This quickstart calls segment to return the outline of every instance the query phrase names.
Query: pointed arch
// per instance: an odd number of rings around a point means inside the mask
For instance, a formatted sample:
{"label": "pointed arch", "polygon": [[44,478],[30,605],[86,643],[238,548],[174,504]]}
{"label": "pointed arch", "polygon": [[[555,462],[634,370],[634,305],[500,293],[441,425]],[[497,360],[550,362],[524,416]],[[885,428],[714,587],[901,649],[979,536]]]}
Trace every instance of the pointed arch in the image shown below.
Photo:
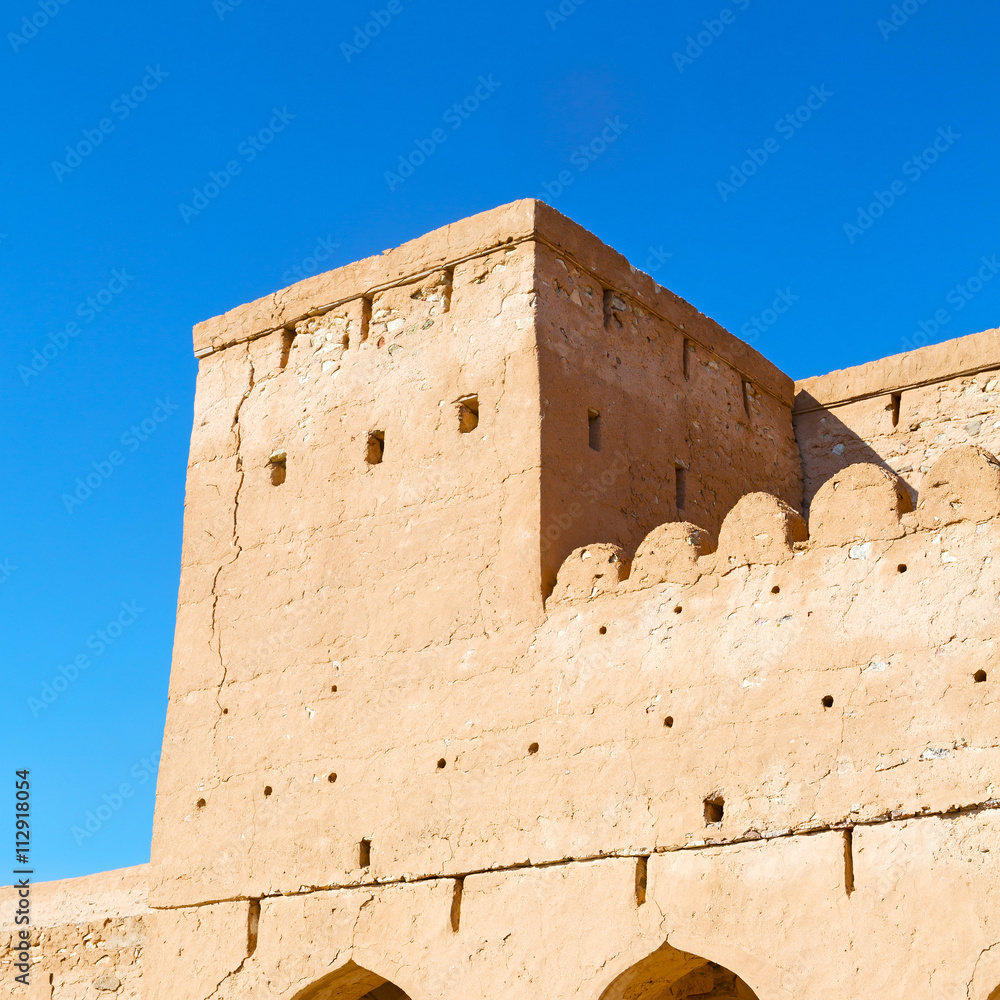
{"label": "pointed arch", "polygon": [[338,970],[325,976],[296,993],[292,1000],[410,1000],[409,996],[398,986],[381,976],[359,966],[352,961]]}
{"label": "pointed arch", "polygon": [[601,994],[600,1000],[685,1000],[696,997],[702,1000],[759,1000],[752,989],[735,973],[716,963],[702,957],[681,951],[664,942],[661,947],[619,975]]}

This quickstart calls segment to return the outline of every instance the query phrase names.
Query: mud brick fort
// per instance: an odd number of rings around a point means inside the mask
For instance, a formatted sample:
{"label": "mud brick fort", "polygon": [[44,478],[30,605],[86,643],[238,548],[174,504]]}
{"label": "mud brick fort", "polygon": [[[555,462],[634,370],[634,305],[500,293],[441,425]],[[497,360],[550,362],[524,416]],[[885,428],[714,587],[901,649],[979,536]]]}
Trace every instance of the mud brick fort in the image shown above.
{"label": "mud brick fort", "polygon": [[990,331],[798,383],[552,208],[530,199],[499,208],[236,309],[195,328],[198,375],[174,658],[150,865],[35,887],[32,986],[10,986],[12,890],[0,890],[4,995],[35,1000],[479,1000],[712,1000],[998,1000],[1000,996],[1000,553],[1000,331]]}

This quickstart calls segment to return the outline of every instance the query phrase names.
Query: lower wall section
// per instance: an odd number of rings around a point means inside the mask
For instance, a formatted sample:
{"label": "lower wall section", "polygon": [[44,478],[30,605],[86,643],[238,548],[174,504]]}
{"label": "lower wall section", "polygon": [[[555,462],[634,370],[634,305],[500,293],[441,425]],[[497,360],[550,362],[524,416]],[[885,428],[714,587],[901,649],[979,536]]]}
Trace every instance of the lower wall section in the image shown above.
{"label": "lower wall section", "polygon": [[684,1000],[854,1000],[866,996],[886,1000],[997,1000],[1000,995],[1000,811],[917,819],[739,844],[473,874],[466,876],[147,911],[143,868],[34,887],[31,987],[16,984],[12,945],[15,890],[0,889],[0,979],[3,996],[33,1000],[482,1000]]}
{"label": "lower wall section", "polygon": [[0,888],[0,996],[30,1000],[93,1000],[97,998],[131,1000],[141,999],[147,914],[147,865],[75,879],[32,885],[30,897],[31,958],[28,987],[17,982],[19,960],[14,947],[21,927],[13,922],[18,902],[17,889]]}
{"label": "lower wall section", "polygon": [[156,911],[151,914],[144,987],[147,1000],[405,1000],[467,1000],[473,998],[563,998],[575,1000],[648,1000],[726,997],[742,1000],[845,1000],[876,995],[881,1000],[990,1000],[1000,983],[1000,814],[985,812],[949,818],[928,818],[727,846],[678,851],[641,858],[612,858],[421,881]]}

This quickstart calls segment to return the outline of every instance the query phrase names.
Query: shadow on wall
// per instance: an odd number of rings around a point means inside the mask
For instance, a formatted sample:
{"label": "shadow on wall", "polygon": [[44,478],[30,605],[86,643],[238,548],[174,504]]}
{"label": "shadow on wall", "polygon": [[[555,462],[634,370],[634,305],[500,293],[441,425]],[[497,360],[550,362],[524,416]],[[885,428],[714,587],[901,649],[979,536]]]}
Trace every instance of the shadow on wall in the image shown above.
{"label": "shadow on wall", "polygon": [[[835,408],[828,409],[806,391],[800,391],[796,396],[793,424],[803,470],[803,514],[807,516],[812,500],[822,485],[838,473],[854,464],[867,463],[879,466],[903,481],[915,505],[917,498],[917,484],[896,472],[888,462],[859,436],[857,432],[835,416]],[[887,408],[893,406],[895,397],[888,397]]]}
{"label": "shadow on wall", "polygon": [[680,951],[666,943],[648,957],[637,963],[612,982],[601,996],[600,1000],[697,1000],[758,1000],[757,996],[739,976],[725,968],[698,956]]}
{"label": "shadow on wall", "polygon": [[292,1000],[410,1000],[409,996],[401,989],[384,978],[357,965],[350,961],[346,966],[312,984],[296,994]]}
{"label": "shadow on wall", "polygon": [[[725,968],[696,955],[683,952],[665,943],[661,947],[617,977],[601,994],[600,1000],[720,1000],[758,1000],[757,996],[739,976]],[[324,977],[295,995],[293,1000],[410,1000],[407,994],[392,983],[350,961],[345,967]]]}

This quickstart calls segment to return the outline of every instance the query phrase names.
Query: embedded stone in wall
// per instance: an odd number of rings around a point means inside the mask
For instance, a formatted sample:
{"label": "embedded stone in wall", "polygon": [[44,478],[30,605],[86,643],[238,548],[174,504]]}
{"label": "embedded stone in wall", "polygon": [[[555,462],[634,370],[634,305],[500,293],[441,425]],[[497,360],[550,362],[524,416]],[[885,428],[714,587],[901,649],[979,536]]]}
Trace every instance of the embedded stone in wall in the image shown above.
{"label": "embedded stone in wall", "polygon": [[920,526],[927,528],[935,528],[965,520],[980,522],[996,517],[1000,511],[1000,463],[993,454],[976,445],[963,445],[948,450],[936,461],[924,478],[919,495],[918,515]]}
{"label": "embedded stone in wall", "polygon": [[810,507],[809,526],[810,537],[819,544],[840,545],[856,541],[899,538],[905,533],[900,520],[902,514],[911,512],[913,508],[909,492],[901,479],[890,471],[872,463],[857,463],[831,476],[818,491]]}
{"label": "embedded stone in wall", "polygon": [[689,522],[669,522],[658,527],[648,534],[639,546],[633,561],[629,579],[632,588],[641,589],[662,583],[689,584],[696,582],[703,572],[698,565],[698,558],[712,550],[710,535],[707,531]]}
{"label": "embedded stone in wall", "polygon": [[792,557],[795,543],[804,542],[809,538],[806,523],[800,514],[778,498],[766,493],[752,493],[744,496],[727,515],[720,530],[718,570],[722,572],[747,565],[778,564]]}
{"label": "embedded stone in wall", "polygon": [[619,546],[608,543],[597,543],[574,550],[561,566],[550,602],[559,603],[587,600],[613,590],[627,575],[623,552]]}

